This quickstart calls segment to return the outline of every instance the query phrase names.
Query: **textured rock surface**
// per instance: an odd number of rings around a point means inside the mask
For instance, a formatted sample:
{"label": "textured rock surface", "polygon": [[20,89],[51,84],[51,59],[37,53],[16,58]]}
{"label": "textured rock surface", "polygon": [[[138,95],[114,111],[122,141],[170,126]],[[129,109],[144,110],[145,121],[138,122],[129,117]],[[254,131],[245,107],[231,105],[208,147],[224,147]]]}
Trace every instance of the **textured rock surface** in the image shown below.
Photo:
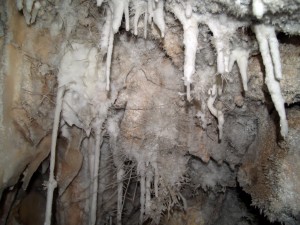
{"label": "textured rock surface", "polygon": [[[91,200],[94,195],[94,173],[98,174],[97,224],[119,224],[120,207],[122,224],[136,224],[140,222],[162,224],[251,224],[266,224],[277,221],[287,224],[300,224],[300,169],[299,165],[300,125],[299,105],[300,95],[299,65],[300,43],[299,32],[300,4],[297,0],[281,1],[261,1],[263,5],[262,18],[258,19],[252,8],[252,1],[243,0],[165,1],[164,20],[166,24],[164,38],[160,37],[163,30],[150,22],[148,26],[148,40],[143,39],[145,25],[142,16],[137,26],[137,36],[133,36],[134,30],[132,24],[135,11],[131,11],[129,32],[125,32],[125,21],[115,34],[110,75],[110,92],[105,91],[108,42],[106,17],[109,6],[105,0],[100,8],[96,8],[96,2],[79,0],[67,1],[11,1],[1,0],[0,5],[0,111],[0,189],[1,205],[0,210],[1,224],[41,224],[44,218],[44,209],[46,200],[44,188],[48,179],[49,154],[57,88],[57,83],[63,83],[65,73],[69,73],[71,82],[65,96],[62,117],[66,124],[60,129],[57,150],[55,175],[58,182],[58,190],[55,194],[53,224],[88,224],[91,220]],[[182,25],[172,12],[175,5],[187,10],[185,14],[207,15],[228,20],[221,21],[243,21],[243,26],[225,38],[228,45],[225,49],[245,48],[250,52],[248,66],[248,91],[244,92],[239,68],[235,65],[230,73],[217,74],[218,54],[224,50],[215,50],[217,39],[211,27],[200,21],[195,66],[191,88],[191,103],[186,100],[186,88],[182,80],[185,62]],[[277,31],[283,78],[280,82],[281,91],[286,103],[286,112],[289,125],[289,135],[283,140],[280,135],[279,118],[265,83],[265,69],[256,38],[250,26],[258,23],[273,24]],[[208,110],[209,89],[215,84],[221,89],[213,105],[224,114],[223,137],[219,142],[218,120]],[[66,53],[78,53],[73,46],[84,46],[88,57],[63,67]],[[97,148],[101,151],[99,169],[93,167]],[[34,21],[34,7],[28,10],[30,3],[39,3],[40,7]],[[99,146],[95,146],[99,130],[101,138]],[[16,2],[25,6],[19,12]],[[37,208],[28,206],[35,201]],[[260,217],[259,210],[267,219]],[[82,64],[79,70],[73,69]],[[73,85],[79,80],[80,85]]]}

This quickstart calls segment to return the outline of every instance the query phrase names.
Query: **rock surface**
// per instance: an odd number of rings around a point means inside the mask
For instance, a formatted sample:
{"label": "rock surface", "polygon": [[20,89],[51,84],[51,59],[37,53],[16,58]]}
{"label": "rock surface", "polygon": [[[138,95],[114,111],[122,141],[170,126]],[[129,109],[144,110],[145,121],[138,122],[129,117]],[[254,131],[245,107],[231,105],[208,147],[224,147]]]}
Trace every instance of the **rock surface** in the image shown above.
{"label": "rock surface", "polygon": [[[43,212],[35,219],[36,211],[44,211],[46,200],[45,191],[49,170],[49,155],[57,89],[66,79],[62,71],[81,81],[79,86],[70,81],[65,97],[57,148],[55,175],[58,182],[58,190],[55,194],[53,224],[91,224],[95,174],[99,177],[96,206],[97,224],[160,224],[235,224],[244,225],[276,223],[300,224],[300,155],[299,151],[300,139],[300,86],[299,67],[300,41],[299,34],[300,2],[295,0],[258,1],[263,5],[261,18],[257,17],[252,7],[255,1],[245,0],[164,1],[164,16],[146,25],[142,15],[137,26],[137,36],[133,35],[134,31],[133,22],[137,1],[130,1],[129,31],[125,31],[126,23],[122,21],[118,32],[109,31],[108,10],[117,10],[117,6],[105,0],[99,9],[93,1],[75,0],[71,1],[37,0],[12,1],[2,0],[0,4],[0,170],[1,224],[41,224],[44,219]],[[265,82],[265,68],[252,26],[258,22],[275,26],[277,33],[283,78],[280,82],[281,92],[286,103],[285,110],[289,127],[288,136],[284,139],[280,134],[279,117]],[[185,57],[184,28],[174,13],[174,7],[180,7],[188,20],[189,14],[199,16],[195,66],[191,87],[191,101],[187,101],[186,91],[187,85],[183,80]],[[220,54],[228,55],[235,48],[249,49],[248,76],[248,90],[244,91],[238,66],[234,65],[231,72],[217,73]],[[243,25],[226,37],[224,49],[216,49],[217,38],[210,24],[203,22],[206,17]],[[219,122],[207,106],[210,96],[208,92],[214,84],[219,88],[213,107],[224,114],[223,136],[221,141]],[[92,59],[73,60],[69,65],[62,65],[67,54],[76,52],[75,46],[83,46]],[[109,35],[113,35],[113,50],[110,73],[110,91],[106,91],[109,54]],[[96,149],[100,149],[99,168],[95,166]],[[150,14],[150,9],[143,6],[152,1],[147,0],[140,6]],[[34,200],[38,209],[29,207]],[[147,26],[147,40],[142,37]],[[97,147],[97,134],[102,138]],[[164,30],[160,19],[164,19],[165,26]],[[80,70],[74,70],[77,65],[82,65]],[[267,218],[260,216],[259,211]]]}

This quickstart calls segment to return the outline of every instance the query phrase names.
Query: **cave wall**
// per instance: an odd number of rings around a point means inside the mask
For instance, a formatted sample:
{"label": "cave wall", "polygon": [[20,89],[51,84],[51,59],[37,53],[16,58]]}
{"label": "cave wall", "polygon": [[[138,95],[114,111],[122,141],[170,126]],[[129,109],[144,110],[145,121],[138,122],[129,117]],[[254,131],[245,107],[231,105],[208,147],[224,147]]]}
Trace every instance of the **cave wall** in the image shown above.
{"label": "cave wall", "polygon": [[[299,157],[299,85],[300,46],[299,31],[299,1],[261,1],[264,6],[261,19],[252,9],[254,1],[166,1],[163,12],[165,28],[155,18],[148,28],[145,40],[145,23],[141,18],[136,28],[132,25],[137,11],[133,1],[131,6],[130,30],[126,32],[126,21],[122,22],[114,35],[109,90],[107,90],[107,61],[109,57],[109,45],[105,45],[110,7],[119,8],[104,1],[101,8],[91,1],[33,1],[40,3],[37,18],[33,20],[33,11],[28,10],[26,0],[22,9],[18,3],[23,1],[2,1],[0,29],[1,61],[1,103],[0,192],[2,196],[1,224],[39,224],[44,218],[44,207],[33,209],[40,212],[41,218],[32,220],[26,206],[31,198],[45,207],[46,198],[45,183],[49,178],[49,157],[55,113],[57,91],[64,85],[68,86],[62,106],[56,158],[55,177],[59,186],[54,198],[52,222],[58,224],[92,224],[94,219],[99,224],[120,224],[120,219],[125,224],[136,224],[151,221],[164,224],[233,224],[261,224],[256,216],[240,198],[238,191],[246,192],[251,198],[251,204],[259,209],[271,222],[277,221],[289,224],[299,224],[300,198],[299,192],[300,170],[297,162]],[[192,76],[190,101],[187,94],[188,80],[186,65],[187,60],[184,19],[177,18],[176,7],[183,11],[191,4],[193,15],[200,15],[203,21],[221,21],[220,30],[225,29],[224,39],[230,53],[237,47],[245,48],[249,52],[248,68],[248,91],[244,90],[239,67],[235,64],[232,71],[219,74],[218,59],[219,52],[216,48],[217,36],[209,22],[198,23],[197,48],[195,52],[195,71]],[[275,26],[277,33],[283,78],[280,82],[289,129],[288,135],[283,138],[280,118],[271,92],[265,83],[267,69],[254,31],[250,29],[258,23]],[[224,115],[224,127],[210,111],[208,104],[214,83],[222,90],[213,103],[218,113]],[[243,24],[229,35],[223,20],[228,22],[228,29],[236,24]],[[236,209],[229,204],[242,205]],[[94,208],[97,218],[92,218]],[[99,159],[99,171],[95,163]],[[94,198],[96,208],[91,205]],[[224,133],[220,139],[220,129]]]}

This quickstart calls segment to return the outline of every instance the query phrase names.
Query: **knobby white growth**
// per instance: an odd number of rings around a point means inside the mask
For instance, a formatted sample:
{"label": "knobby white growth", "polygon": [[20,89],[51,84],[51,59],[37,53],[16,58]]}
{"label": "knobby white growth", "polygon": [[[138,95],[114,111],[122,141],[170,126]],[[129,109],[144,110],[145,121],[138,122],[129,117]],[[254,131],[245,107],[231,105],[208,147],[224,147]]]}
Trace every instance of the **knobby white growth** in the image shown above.
{"label": "knobby white growth", "polygon": [[255,16],[259,19],[261,19],[263,16],[265,12],[265,7],[263,2],[261,1],[263,0],[253,0],[252,3],[252,11]]}
{"label": "knobby white growth", "polygon": [[52,133],[51,151],[50,154],[50,169],[49,180],[47,186],[47,201],[46,206],[45,221],[44,225],[50,225],[51,223],[52,212],[53,194],[54,191],[57,186],[57,182],[54,177],[55,162],[56,150],[56,146],[58,131],[60,120],[60,116],[62,108],[63,98],[65,90],[65,86],[62,86],[58,88],[55,113],[53,128]]}
{"label": "knobby white growth", "polygon": [[190,86],[192,82],[192,77],[195,72],[195,65],[196,55],[198,44],[198,22],[197,18],[193,13],[190,18],[187,18],[185,14],[185,10],[181,8],[178,4],[173,7],[173,12],[183,26],[184,36],[185,55],[184,66],[184,83],[187,88],[187,100],[191,102]]}
{"label": "knobby white growth", "polygon": [[229,62],[229,71],[231,71],[233,66],[236,60],[242,78],[242,82],[244,91],[248,91],[248,84],[247,86],[248,80],[247,73],[248,61],[250,50],[248,50],[240,48],[235,48],[231,53],[230,59]]}
{"label": "knobby white growth", "polygon": [[216,117],[218,121],[219,139],[221,141],[223,137],[223,132],[224,116],[222,112],[222,111],[216,109],[213,105],[216,99],[217,95],[217,86],[215,83],[212,88],[209,89],[208,93],[210,96],[207,102],[207,104],[208,108],[212,115]]}
{"label": "knobby white growth", "polygon": [[285,101],[281,93],[280,84],[277,78],[281,78],[281,65],[275,65],[280,63],[280,57],[278,47],[278,42],[276,36],[274,27],[267,25],[261,24],[254,26],[254,30],[259,46],[265,68],[266,77],[265,82],[267,86],[271,96],[272,100],[280,118],[281,135],[285,138],[288,133],[288,123],[286,117],[285,109],[284,105]]}

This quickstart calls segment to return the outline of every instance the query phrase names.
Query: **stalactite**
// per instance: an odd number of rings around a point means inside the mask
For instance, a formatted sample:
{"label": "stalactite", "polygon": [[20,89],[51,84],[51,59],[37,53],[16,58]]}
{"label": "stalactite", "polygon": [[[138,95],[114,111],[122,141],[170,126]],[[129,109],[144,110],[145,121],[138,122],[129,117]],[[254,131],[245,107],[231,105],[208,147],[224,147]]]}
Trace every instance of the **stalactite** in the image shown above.
{"label": "stalactite", "polygon": [[121,225],[122,224],[122,220],[123,202],[123,179],[125,172],[123,168],[122,169],[123,165],[119,165],[121,166],[118,166],[117,178],[118,188],[117,207],[117,225]]}
{"label": "stalactite", "polygon": [[114,33],[117,33],[121,24],[122,19],[124,11],[125,3],[126,0],[121,1],[117,0],[111,0],[110,4],[112,12],[113,12],[113,16],[112,20],[113,20],[112,28]]}
{"label": "stalactite", "polygon": [[259,19],[261,19],[263,16],[265,12],[265,7],[263,2],[261,1],[263,0],[253,0],[252,3],[252,11],[255,16]]}
{"label": "stalactite", "polygon": [[112,54],[113,50],[114,34],[111,29],[109,39],[109,43],[107,56],[106,67],[106,82],[107,82],[106,86],[106,90],[109,91],[110,89],[110,78],[111,66]]}
{"label": "stalactite", "polygon": [[275,77],[279,82],[282,78],[282,71],[280,58],[279,45],[274,28],[274,27],[270,30],[269,34],[268,41],[273,64],[274,68],[274,73]]}
{"label": "stalactite", "polygon": [[129,31],[130,28],[129,23],[129,0],[125,0],[124,3],[124,7],[125,23],[125,27],[126,31]]}
{"label": "stalactite", "polygon": [[262,24],[254,26],[254,30],[259,46],[265,68],[266,77],[265,82],[267,86],[271,96],[272,100],[280,118],[281,135],[285,138],[288,134],[288,123],[286,117],[285,109],[284,105],[285,101],[281,93],[280,82],[275,78],[281,78],[281,71],[276,71],[281,69],[281,65],[274,65],[280,63],[280,58],[276,36],[274,27],[267,25]]}
{"label": "stalactite", "polygon": [[225,15],[222,14],[217,16],[216,17],[211,15],[209,16],[199,17],[201,23],[207,24],[210,30],[212,31],[213,35],[213,40],[217,53],[217,72],[220,74],[228,73],[229,71],[230,46],[230,40],[234,33],[236,32],[237,28],[247,25],[247,23],[240,22],[236,20],[233,20]]}
{"label": "stalactite", "polygon": [[[145,13],[145,17],[146,15],[146,4],[145,2],[141,2],[137,0],[138,1],[134,1],[134,12],[135,10],[134,19],[134,26],[133,24],[134,30],[134,35],[137,35],[138,33],[138,24],[140,16]],[[145,24],[144,25],[145,27]]]}
{"label": "stalactite", "polygon": [[147,17],[148,10],[146,9],[147,10],[144,15],[144,38],[147,39],[147,32],[148,28],[147,30],[148,24],[148,15]]}
{"label": "stalactite", "polygon": [[162,38],[163,37],[164,37],[165,32],[165,28],[164,11],[164,1],[162,0],[158,1],[157,1],[155,10],[153,12],[153,20],[154,22],[160,30]]}
{"label": "stalactite", "polygon": [[229,62],[229,71],[231,71],[233,66],[236,60],[241,75],[243,87],[244,91],[248,91],[248,78],[247,73],[248,61],[250,50],[243,49],[241,48],[237,48],[232,51],[231,54]]}
{"label": "stalactite", "polygon": [[151,24],[152,23],[153,15],[153,2],[152,1],[154,0],[149,0],[147,1],[147,5],[148,19],[148,23]]}
{"label": "stalactite", "polygon": [[148,215],[149,215],[151,206],[151,183],[153,179],[153,175],[151,167],[150,169],[151,166],[149,165],[146,171],[146,180],[145,185],[146,189],[145,194],[145,214]]}
{"label": "stalactite", "polygon": [[31,24],[35,22],[38,12],[41,7],[41,4],[39,2],[35,2],[33,7],[32,14],[30,22]]}
{"label": "stalactite", "polygon": [[108,48],[110,35],[112,27],[112,12],[109,6],[107,6],[106,9],[106,21],[103,28],[101,26],[101,39],[99,44],[100,50],[104,53],[105,51],[106,53]]}
{"label": "stalactite", "polygon": [[34,1],[35,0],[25,0],[25,7],[29,14],[30,13],[31,13]]}
{"label": "stalactite", "polygon": [[146,178],[145,165],[143,165],[142,168],[140,168],[140,200],[141,209],[140,210],[140,215],[139,224],[142,225],[144,220],[145,209],[146,193]]}
{"label": "stalactite", "polygon": [[16,5],[18,10],[21,11],[23,8],[23,0],[16,0]]}
{"label": "stalactite", "polygon": [[190,2],[187,2],[185,8],[185,15],[188,19],[189,18],[192,16],[193,11],[192,6]]}
{"label": "stalactite", "polygon": [[219,141],[221,141],[223,137],[223,132],[224,116],[222,112],[214,107],[213,105],[216,99],[217,95],[217,86],[215,83],[211,89],[209,89],[209,94],[210,96],[207,102],[207,104],[208,108],[212,115],[216,117],[218,121],[219,139]]}
{"label": "stalactite", "polygon": [[159,193],[158,189],[159,177],[158,166],[156,161],[152,162],[152,163],[154,170],[154,185],[155,197],[158,197],[158,191]]}
{"label": "stalactite", "polygon": [[[108,49],[107,53],[106,66],[106,90],[109,91],[110,89],[110,79],[111,65],[112,55],[113,49],[114,35],[113,27],[111,27],[109,29]],[[114,18],[109,18],[108,16],[108,20],[112,20]],[[112,11],[112,13],[114,13],[113,10],[115,9],[111,9]],[[108,11],[108,15],[109,17],[109,13]],[[113,24],[111,25],[113,26]],[[108,10],[109,12],[109,9]],[[111,15],[112,17],[112,14]]]}
{"label": "stalactite", "polygon": [[25,6],[23,9],[23,14],[27,25],[30,25],[31,17],[30,11],[29,13],[26,8]]}
{"label": "stalactite", "polygon": [[192,77],[195,72],[195,67],[196,53],[198,45],[198,22],[197,18],[193,15],[189,18],[186,18],[185,13],[186,12],[182,9],[177,5],[173,7],[173,12],[175,15],[179,20],[183,26],[184,34],[185,57],[184,64],[184,81],[185,85],[187,88],[187,100],[190,101],[192,100],[190,90],[190,86],[192,82]]}
{"label": "stalactite", "polygon": [[50,157],[50,169],[49,180],[47,186],[47,200],[45,217],[45,221],[44,225],[51,225],[52,210],[53,198],[53,193],[55,189],[57,186],[57,181],[56,181],[54,176],[55,162],[56,150],[56,146],[58,131],[60,120],[60,114],[61,114],[63,98],[65,90],[65,86],[63,86],[58,88],[56,103],[55,114],[53,127],[52,134],[51,150]]}
{"label": "stalactite", "polygon": [[92,186],[93,184],[92,192],[91,209],[90,214],[90,218],[89,225],[94,225],[96,224],[97,212],[97,202],[98,190],[99,170],[100,153],[100,149],[102,141],[102,137],[101,132],[100,130],[96,130],[96,140],[94,150],[94,155],[95,153],[94,160],[93,173]]}

